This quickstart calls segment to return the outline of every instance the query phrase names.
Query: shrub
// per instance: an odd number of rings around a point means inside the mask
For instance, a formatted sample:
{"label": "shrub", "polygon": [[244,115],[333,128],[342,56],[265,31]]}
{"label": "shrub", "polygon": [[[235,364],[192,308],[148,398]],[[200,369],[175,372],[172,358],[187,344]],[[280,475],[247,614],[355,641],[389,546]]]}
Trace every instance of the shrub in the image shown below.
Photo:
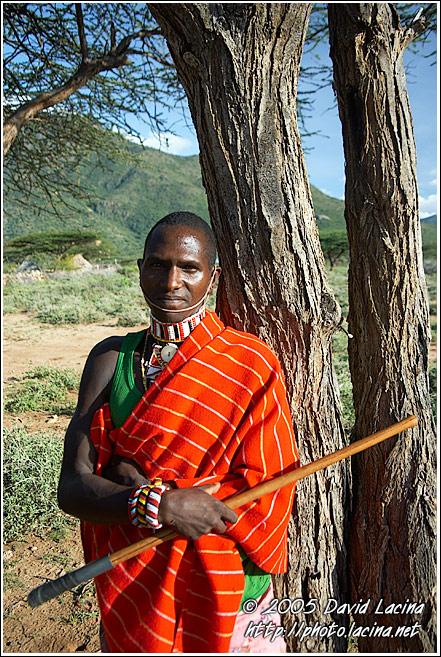
{"label": "shrub", "polygon": [[130,277],[117,274],[107,275],[89,274],[65,276],[42,281],[27,283],[9,279],[4,288],[4,311],[11,313],[23,311],[34,313],[41,322],[57,325],[100,322],[122,316],[126,317],[124,325],[130,325],[127,318],[128,314],[133,315],[137,312],[135,324],[140,323],[139,319],[145,311],[146,305],[141,294],[137,277],[134,272]]}
{"label": "shrub", "polygon": [[14,393],[8,396],[5,403],[5,410],[10,413],[21,413],[31,411],[38,411],[50,413],[65,414],[73,413],[76,404],[67,398],[67,393],[78,389],[80,380],[79,374],[75,370],[68,368],[62,368],[39,366],[25,373]]}
{"label": "shrub", "polygon": [[144,325],[148,324],[148,316],[146,311],[139,307],[134,307],[121,312],[117,325],[120,326],[131,327],[139,325]]}
{"label": "shrub", "polygon": [[63,443],[62,438],[51,433],[31,434],[22,427],[4,430],[3,451],[3,492],[4,541],[17,540],[27,533],[37,533],[44,536],[51,530],[58,530],[76,522],[61,512],[58,507],[57,498],[57,489],[62,457]]}

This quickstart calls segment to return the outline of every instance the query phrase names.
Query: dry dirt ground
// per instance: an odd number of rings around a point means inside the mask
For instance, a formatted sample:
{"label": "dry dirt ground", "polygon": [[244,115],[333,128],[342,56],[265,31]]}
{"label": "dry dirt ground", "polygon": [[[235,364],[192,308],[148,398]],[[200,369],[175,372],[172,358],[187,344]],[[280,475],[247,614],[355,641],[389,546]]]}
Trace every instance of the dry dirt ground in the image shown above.
{"label": "dry dirt ground", "polygon": [[[26,536],[21,540],[3,545],[3,653],[99,653],[99,617],[93,583],[89,583],[74,592],[68,592],[34,609],[30,608],[26,601],[28,593],[38,585],[83,565],[83,558],[78,527],[75,523],[70,532],[59,541],[51,540],[47,537]],[[3,325],[3,391],[5,397],[25,372],[38,365],[48,365],[73,368],[82,371],[87,355],[95,343],[109,336],[138,330],[142,327],[124,328],[106,324],[58,326],[40,325],[26,315],[5,315]],[[69,421],[67,416],[51,416],[44,413],[29,413],[25,419],[7,415],[3,415],[4,426],[12,426],[18,422],[24,422],[29,431],[46,431],[50,428],[62,435]]]}
{"label": "dry dirt ground", "polygon": [[[53,600],[35,609],[31,609],[26,602],[27,595],[34,588],[48,579],[53,579],[84,564],[77,526],[59,541],[33,536],[26,536],[21,540],[3,545],[4,593],[3,653],[89,653],[99,652],[99,617],[93,583],[89,583],[82,589],[65,593]],[[138,330],[142,327],[127,328],[104,324],[57,326],[40,325],[26,314],[5,316],[3,334],[3,370],[4,394],[8,392],[26,371],[37,365],[47,365],[75,368],[81,371],[90,350],[97,342],[109,336]],[[26,415],[25,422],[29,430],[38,432],[52,428],[62,435],[70,419],[64,416],[56,417],[40,413],[32,413]],[[4,426],[12,426],[24,419],[4,415]],[[431,344],[431,358],[436,359],[436,346]]]}

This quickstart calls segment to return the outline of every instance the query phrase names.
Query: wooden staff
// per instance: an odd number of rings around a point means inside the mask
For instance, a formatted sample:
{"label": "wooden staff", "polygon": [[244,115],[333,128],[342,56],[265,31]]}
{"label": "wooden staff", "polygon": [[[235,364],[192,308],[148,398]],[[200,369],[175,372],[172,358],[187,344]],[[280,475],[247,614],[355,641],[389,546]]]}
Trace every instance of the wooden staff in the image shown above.
{"label": "wooden staff", "polygon": [[[326,467],[375,445],[390,437],[417,425],[417,418],[413,415],[387,428],[355,442],[326,456],[283,475],[266,481],[254,487],[223,501],[230,509],[236,509],[263,496],[295,482]],[[111,569],[121,563],[169,540],[178,536],[175,530],[164,528],[153,535],[138,541],[126,547],[109,554],[55,580],[47,582],[31,591],[27,598],[29,605],[33,608],[90,579]]]}

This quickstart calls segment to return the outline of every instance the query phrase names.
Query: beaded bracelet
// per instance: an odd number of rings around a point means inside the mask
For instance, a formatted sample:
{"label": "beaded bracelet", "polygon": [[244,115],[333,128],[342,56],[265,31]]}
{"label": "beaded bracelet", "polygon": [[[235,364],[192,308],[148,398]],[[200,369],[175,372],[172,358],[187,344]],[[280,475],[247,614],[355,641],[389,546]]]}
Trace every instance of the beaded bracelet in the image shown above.
{"label": "beaded bracelet", "polygon": [[133,525],[139,527],[150,527],[154,529],[160,529],[162,526],[157,519],[162,493],[170,488],[166,485],[162,484],[162,479],[156,478],[152,483],[146,484],[142,484],[135,488],[128,502],[129,517]]}
{"label": "beaded bracelet", "polygon": [[[158,529],[162,527],[162,524],[158,522],[158,513],[162,495],[168,488],[168,486],[161,484],[153,487],[148,494],[143,510],[145,515],[144,516],[146,523],[154,529]],[[142,513],[140,509],[138,511],[138,517]]]}
{"label": "beaded bracelet", "polygon": [[135,526],[140,526],[141,524],[138,519],[137,514],[137,509],[138,499],[141,492],[147,489],[148,491],[150,488],[150,484],[139,484],[133,491],[128,501],[128,513],[131,523]]}
{"label": "beaded bracelet", "polygon": [[136,517],[138,525],[145,526],[148,524],[145,518],[145,505],[151,489],[151,484],[141,489],[137,496],[136,505]]}

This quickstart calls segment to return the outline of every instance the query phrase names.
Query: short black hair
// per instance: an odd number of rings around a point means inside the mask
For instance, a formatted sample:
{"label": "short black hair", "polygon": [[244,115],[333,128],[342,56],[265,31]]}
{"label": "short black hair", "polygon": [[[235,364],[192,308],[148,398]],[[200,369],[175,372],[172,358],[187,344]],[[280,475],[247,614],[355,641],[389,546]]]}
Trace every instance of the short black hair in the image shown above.
{"label": "short black hair", "polygon": [[144,248],[144,257],[149,239],[153,233],[158,228],[173,226],[183,226],[201,231],[206,236],[207,251],[206,255],[209,267],[212,268],[216,262],[216,240],[213,231],[207,222],[197,215],[190,212],[183,212],[179,211],[167,215],[157,222],[150,230],[146,238]]}

